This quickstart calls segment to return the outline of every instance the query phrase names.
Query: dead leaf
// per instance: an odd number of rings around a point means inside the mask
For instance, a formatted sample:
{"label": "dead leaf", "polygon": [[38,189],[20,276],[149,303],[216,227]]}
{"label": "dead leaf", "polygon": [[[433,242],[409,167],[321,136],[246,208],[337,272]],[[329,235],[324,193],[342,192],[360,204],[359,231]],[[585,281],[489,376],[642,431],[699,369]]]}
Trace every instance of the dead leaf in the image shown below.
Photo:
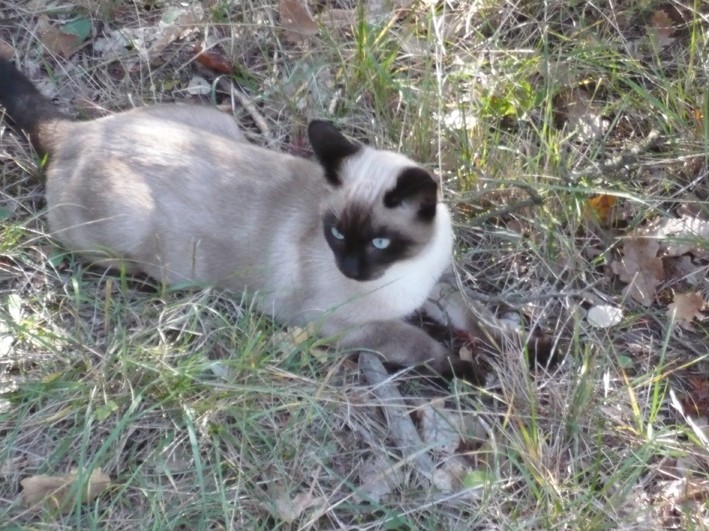
{"label": "dead leaf", "polygon": [[40,38],[42,42],[48,50],[65,58],[68,58],[81,48],[82,42],[76,35],[63,32],[55,26],[47,26],[44,31],[40,33]]}
{"label": "dead leaf", "polygon": [[160,54],[172,43],[178,39],[183,38],[194,32],[199,31],[197,27],[204,16],[204,10],[201,5],[195,4],[187,8],[172,8],[168,9],[164,12],[158,25],[155,29],[157,37],[142,54],[151,64],[156,64],[160,58]]}
{"label": "dead leaf", "polygon": [[693,287],[699,287],[706,282],[708,287],[707,274],[709,266],[702,263],[700,259],[695,259],[689,255],[684,255],[676,257],[668,257],[663,259],[668,280],[670,278],[676,281],[685,282]]}
{"label": "dead leaf", "polygon": [[400,467],[385,455],[378,454],[365,460],[361,465],[359,469],[359,480],[360,484],[355,495],[356,500],[363,500],[378,503],[400,485],[404,479],[403,473]]}
{"label": "dead leaf", "polygon": [[273,497],[274,505],[268,508],[274,517],[279,519],[284,522],[291,523],[298,519],[304,511],[313,506],[322,504],[325,500],[321,497],[317,497],[313,496],[312,491],[302,492],[298,493],[295,497],[291,498],[289,494],[280,487],[269,487],[269,492]]}
{"label": "dead leaf", "polygon": [[433,448],[442,452],[447,455],[452,455],[461,443],[461,425],[460,416],[452,414],[444,409],[440,403],[434,400],[419,410],[419,431],[422,441]]}
{"label": "dead leaf", "polygon": [[658,9],[651,18],[648,28],[648,32],[656,41],[659,47],[663,48],[671,44],[674,40],[673,36],[676,32],[675,23],[669,15],[664,9]]}
{"label": "dead leaf", "polygon": [[684,215],[679,218],[663,218],[651,225],[645,230],[644,234],[655,236],[663,239],[661,245],[667,256],[679,256],[687,253],[691,253],[698,257],[709,258],[709,221],[690,216]]}
{"label": "dead leaf", "polygon": [[466,491],[460,493],[461,499],[466,499],[470,501],[479,500],[482,495],[484,486],[490,483],[491,479],[491,475],[485,470],[476,470],[472,468],[459,457],[455,456],[448,459],[432,473],[431,483],[440,491],[444,493]]}
{"label": "dead leaf", "polygon": [[315,326],[310,325],[303,328],[294,326],[273,335],[272,340],[273,344],[282,352],[288,354],[295,350],[307,348],[307,352],[322,363],[327,363],[330,361],[329,350],[326,345],[321,342],[315,341],[320,336],[316,333]]}
{"label": "dead leaf", "polygon": [[556,114],[556,121],[562,125],[565,121],[570,130],[575,132],[576,139],[582,142],[595,139],[605,134],[609,126],[609,120],[602,115],[600,104],[593,99],[585,88],[576,88],[563,91],[556,100],[557,109]]}
{"label": "dead leaf", "polygon": [[224,74],[230,74],[233,70],[233,65],[229,62],[225,56],[213,48],[203,51],[201,46],[198,45],[194,47],[196,55],[195,60],[210,70]]}
{"label": "dead leaf", "polygon": [[645,306],[651,305],[654,300],[657,286],[664,280],[665,276],[662,260],[656,256],[660,246],[656,240],[648,238],[635,236],[624,240],[623,247],[623,257],[619,260],[614,261],[611,265],[612,271],[619,276],[620,280],[629,284],[624,290],[624,294],[628,295]]}
{"label": "dead leaf", "polygon": [[474,359],[472,350],[466,345],[464,345],[460,347],[459,352],[459,357],[461,360],[470,361],[472,362]]}
{"label": "dead leaf", "polygon": [[699,292],[690,292],[682,294],[675,294],[673,303],[669,304],[667,311],[668,317],[678,324],[689,323],[695,319],[700,320],[704,317],[701,312],[705,305],[703,295]]}
{"label": "dead leaf", "polygon": [[191,95],[205,95],[210,94],[211,90],[211,86],[209,82],[200,76],[193,76],[188,84],[187,91]]}
{"label": "dead leaf", "polygon": [[691,375],[688,380],[689,390],[682,396],[681,401],[685,413],[695,417],[699,417],[709,415],[709,378],[697,375]]}
{"label": "dead leaf", "polygon": [[297,43],[310,36],[317,34],[318,30],[318,26],[304,2],[301,0],[279,0],[279,10],[281,26],[285,40],[291,43]]}
{"label": "dead leaf", "polygon": [[611,224],[613,212],[617,203],[617,197],[612,195],[603,194],[599,194],[587,199],[585,207],[584,214],[586,218],[606,226]]}
{"label": "dead leaf", "polygon": [[[26,505],[31,506],[43,502],[47,502],[54,508],[64,512],[71,510],[74,500],[72,488],[77,478],[77,471],[73,470],[70,474],[59,476],[38,475],[25,478],[20,482],[23,489],[22,496]],[[85,485],[81,498],[82,503],[89,503],[101,494],[104,490],[110,486],[110,477],[97,467],[92,473]]]}
{"label": "dead leaf", "polygon": [[586,318],[589,324],[597,328],[610,328],[620,323],[623,317],[623,313],[621,309],[610,305],[596,305],[589,309]]}

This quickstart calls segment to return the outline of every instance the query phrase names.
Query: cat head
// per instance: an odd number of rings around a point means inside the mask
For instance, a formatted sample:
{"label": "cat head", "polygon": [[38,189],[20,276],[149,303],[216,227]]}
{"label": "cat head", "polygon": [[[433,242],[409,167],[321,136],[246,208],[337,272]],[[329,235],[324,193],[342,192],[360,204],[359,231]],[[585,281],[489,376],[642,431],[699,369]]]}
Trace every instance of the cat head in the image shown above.
{"label": "cat head", "polygon": [[322,226],[325,238],[334,254],[338,268],[346,277],[359,281],[375,280],[382,277],[390,266],[403,260],[414,259],[430,244],[436,233],[439,181],[434,175],[403,155],[389,151],[378,150],[352,142],[343,136],[331,122],[316,120],[309,123],[308,131],[310,142],[332,190],[321,206]]}

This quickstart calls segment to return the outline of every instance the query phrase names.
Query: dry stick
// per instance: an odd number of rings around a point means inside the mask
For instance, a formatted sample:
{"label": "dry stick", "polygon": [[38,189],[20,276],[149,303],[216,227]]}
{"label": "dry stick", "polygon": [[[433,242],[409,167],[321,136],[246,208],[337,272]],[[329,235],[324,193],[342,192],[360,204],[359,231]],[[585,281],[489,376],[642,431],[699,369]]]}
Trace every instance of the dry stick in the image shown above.
{"label": "dry stick", "polygon": [[435,468],[433,462],[427,453],[427,449],[415,428],[408,413],[407,405],[378,357],[372,353],[360,352],[359,359],[359,369],[372,387],[372,391],[382,403],[381,405],[386,417],[388,426],[392,437],[397,446],[404,454],[404,459],[412,463],[421,474],[430,479]]}
{"label": "dry stick", "polygon": [[[497,208],[485,213],[474,217],[470,222],[471,225],[480,225],[493,218],[506,216],[521,209],[541,205],[543,204],[543,198],[529,185],[517,182],[512,185],[522,190],[528,194],[529,198],[525,200],[518,201],[505,206]],[[504,184],[498,180],[498,184]]]}
{"label": "dry stick", "polygon": [[611,158],[598,164],[591,164],[579,170],[572,172],[568,177],[567,181],[571,183],[575,183],[583,177],[590,178],[594,178],[614,171],[634,163],[638,160],[639,155],[656,145],[660,139],[660,132],[656,129],[651,129],[647,136],[636,143],[626,150]]}
{"label": "dry stick", "polygon": [[230,92],[232,98],[237,100],[242,107],[247,111],[259,129],[269,146],[274,142],[274,137],[266,120],[262,114],[258,110],[256,106],[250,98],[238,89],[227,79],[223,77],[219,77],[218,83],[223,90]]}

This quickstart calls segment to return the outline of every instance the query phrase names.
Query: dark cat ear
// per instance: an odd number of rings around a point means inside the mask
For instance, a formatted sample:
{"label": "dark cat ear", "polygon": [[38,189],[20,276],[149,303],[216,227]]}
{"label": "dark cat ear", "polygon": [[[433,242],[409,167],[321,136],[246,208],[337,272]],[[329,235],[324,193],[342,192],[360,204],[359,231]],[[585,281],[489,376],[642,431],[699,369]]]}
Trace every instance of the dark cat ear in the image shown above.
{"label": "dark cat ear", "polygon": [[309,140],[316,156],[320,163],[324,168],[326,177],[330,183],[336,186],[342,184],[338,172],[342,160],[358,152],[361,148],[361,146],[346,139],[342,133],[336,128],[332,122],[321,120],[313,120],[309,123],[308,130]]}
{"label": "dark cat ear", "polygon": [[431,220],[435,215],[438,198],[438,182],[429,172],[422,168],[418,167],[411,167],[403,170],[398,177],[396,186],[385,194],[384,199],[385,206],[392,208],[399,206],[405,201],[417,202],[419,206],[418,216],[424,220]]}

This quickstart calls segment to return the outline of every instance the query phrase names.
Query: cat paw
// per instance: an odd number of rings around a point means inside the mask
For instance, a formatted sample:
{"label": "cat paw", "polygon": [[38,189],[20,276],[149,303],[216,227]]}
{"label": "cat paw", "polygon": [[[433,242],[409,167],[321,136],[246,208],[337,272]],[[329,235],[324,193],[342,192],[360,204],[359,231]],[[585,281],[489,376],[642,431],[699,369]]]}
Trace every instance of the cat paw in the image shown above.
{"label": "cat paw", "polygon": [[451,357],[447,359],[447,367],[440,371],[442,376],[448,379],[459,378],[464,380],[473,385],[481,387],[485,385],[487,375],[489,372],[489,367],[483,362],[479,360],[466,360]]}

